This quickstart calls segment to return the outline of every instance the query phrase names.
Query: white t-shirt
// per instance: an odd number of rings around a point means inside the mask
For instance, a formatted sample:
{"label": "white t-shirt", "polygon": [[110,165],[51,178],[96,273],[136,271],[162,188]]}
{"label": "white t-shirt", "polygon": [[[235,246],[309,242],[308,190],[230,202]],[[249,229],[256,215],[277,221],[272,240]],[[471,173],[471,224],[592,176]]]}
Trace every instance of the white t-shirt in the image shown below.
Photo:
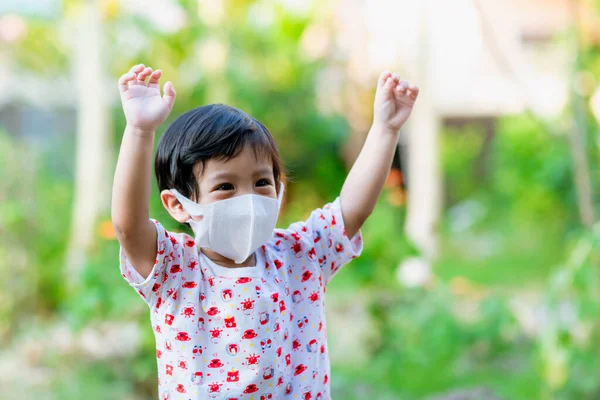
{"label": "white t-shirt", "polygon": [[276,230],[272,239],[256,251],[257,264],[253,267],[227,268],[218,265],[199,252],[192,237],[185,234],[168,232],[156,221],[158,250],[154,267],[147,279],[143,279],[128,261],[122,249],[120,266],[122,275],[150,306],[152,326],[155,334],[158,367],[159,399],[179,400],[198,399],[300,399],[323,400],[330,399],[329,379],[330,369],[325,326],[325,286],[343,265],[362,252],[362,240],[360,232],[350,241],[345,233],[339,199],[333,203],[314,211],[306,221],[293,224],[286,230]]}

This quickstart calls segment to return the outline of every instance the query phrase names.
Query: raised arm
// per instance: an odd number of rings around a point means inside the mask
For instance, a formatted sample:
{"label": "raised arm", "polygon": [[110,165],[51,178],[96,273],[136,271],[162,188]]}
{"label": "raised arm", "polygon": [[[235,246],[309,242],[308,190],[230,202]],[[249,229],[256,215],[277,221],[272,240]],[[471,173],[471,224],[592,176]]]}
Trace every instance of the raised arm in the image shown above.
{"label": "raised arm", "polygon": [[156,229],[149,219],[149,203],[151,186],[152,160],[155,131],[168,117],[175,100],[175,92],[171,83],[167,82],[164,86],[164,94],[161,98],[159,80],[162,72],[140,64],[132,67],[130,71],[119,79],[119,87],[123,108],[127,123],[120,150],[114,178],[111,211],[113,224],[119,241],[131,263],[142,277],[147,277],[152,270],[157,252],[157,242]]}
{"label": "raised arm", "polygon": [[374,121],[364,145],[343,186],[340,198],[342,213],[348,237],[353,237],[359,230],[374,208],[392,164],[393,157],[397,144],[399,131],[410,115],[418,95],[419,89],[405,81],[401,80],[398,75],[385,72],[379,78],[374,107]]}

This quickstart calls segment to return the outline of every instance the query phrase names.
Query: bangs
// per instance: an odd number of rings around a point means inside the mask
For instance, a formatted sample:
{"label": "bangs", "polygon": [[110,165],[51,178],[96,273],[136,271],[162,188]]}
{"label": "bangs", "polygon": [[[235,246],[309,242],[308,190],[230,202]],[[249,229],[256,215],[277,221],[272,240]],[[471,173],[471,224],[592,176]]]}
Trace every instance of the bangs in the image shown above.
{"label": "bangs", "polygon": [[223,145],[218,153],[216,157],[222,160],[227,161],[239,155],[244,149],[249,147],[252,150],[257,161],[261,159],[267,159],[273,163],[278,154],[278,151],[272,136],[264,126],[256,121],[254,121],[257,125],[256,129],[248,129],[236,135],[231,135],[228,141],[223,141]]}
{"label": "bangs", "polygon": [[185,196],[195,195],[199,197],[199,188],[196,181],[196,176],[201,175],[206,162],[213,158],[227,161],[237,156],[247,147],[251,148],[257,160],[268,159],[272,165],[275,182],[278,188],[282,175],[283,167],[278,148],[272,135],[264,125],[241,110],[221,104],[213,104],[191,110],[176,119],[167,129],[159,142],[155,162],[155,169],[159,190],[175,188]]}

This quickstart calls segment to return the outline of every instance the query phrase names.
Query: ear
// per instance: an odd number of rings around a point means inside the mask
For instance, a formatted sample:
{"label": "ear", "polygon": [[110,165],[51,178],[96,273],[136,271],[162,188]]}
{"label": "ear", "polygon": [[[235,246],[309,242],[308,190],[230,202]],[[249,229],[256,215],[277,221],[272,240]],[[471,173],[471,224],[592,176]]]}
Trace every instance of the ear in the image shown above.
{"label": "ear", "polygon": [[181,204],[170,190],[163,190],[160,195],[162,203],[165,208],[174,219],[183,224],[190,220],[190,214],[187,212],[185,210]]}

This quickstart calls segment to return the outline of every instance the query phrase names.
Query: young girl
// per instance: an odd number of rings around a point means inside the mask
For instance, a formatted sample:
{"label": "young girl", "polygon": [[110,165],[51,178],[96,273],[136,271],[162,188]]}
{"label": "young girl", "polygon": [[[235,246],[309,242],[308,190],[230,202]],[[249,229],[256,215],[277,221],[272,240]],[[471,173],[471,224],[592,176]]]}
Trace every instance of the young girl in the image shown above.
{"label": "young girl", "polygon": [[181,223],[189,223],[196,236],[167,232],[159,222],[149,219],[148,208],[151,184],[151,161],[155,132],[168,116],[175,101],[175,93],[172,83],[166,82],[161,98],[159,83],[161,71],[137,64],[118,81],[127,124],[115,173],[112,202],[112,220],[121,245],[120,264],[122,275],[150,307],[150,317],[155,335],[160,399],[285,399],[330,399],[329,359],[326,338],[324,297],[326,285],[342,266],[361,253],[362,247],[360,228],[373,209],[390,168],[400,129],[409,117],[419,90],[388,71],[383,73],[378,81],[373,125],[362,150],[344,184],[339,199],[314,211],[306,221],[293,224],[286,230],[275,229],[283,192],[282,167],[278,149],[268,129],[257,120],[237,109],[224,105],[209,105],[194,109],[178,117],[166,130],[159,142],[155,160],[155,170],[162,203],[171,216]]}

